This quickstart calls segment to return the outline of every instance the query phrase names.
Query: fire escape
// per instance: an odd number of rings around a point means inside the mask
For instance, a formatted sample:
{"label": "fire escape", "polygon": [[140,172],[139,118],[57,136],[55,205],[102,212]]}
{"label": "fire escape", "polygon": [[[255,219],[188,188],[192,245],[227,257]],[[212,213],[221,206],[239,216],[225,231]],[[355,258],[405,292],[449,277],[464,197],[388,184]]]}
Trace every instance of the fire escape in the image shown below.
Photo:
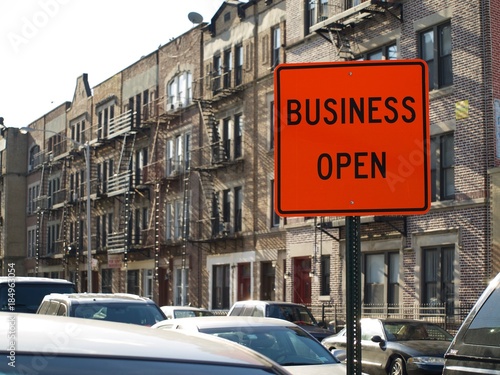
{"label": "fire escape", "polygon": [[[216,244],[224,241],[240,239],[228,219],[224,220],[224,208],[221,199],[222,187],[217,176],[232,168],[243,173],[243,158],[234,158],[231,154],[231,139],[227,139],[227,130],[216,115],[218,110],[222,104],[235,103],[241,99],[239,94],[244,88],[242,81],[242,67],[237,67],[234,71],[227,67],[216,67],[213,72],[209,73],[206,78],[208,91],[205,97],[198,100],[198,108],[203,120],[202,124],[204,137],[208,140],[208,145],[198,150],[201,154],[201,165],[193,166],[192,170],[198,175],[205,203],[203,217],[209,217],[209,229],[206,225],[199,238],[192,241],[209,244],[211,252]],[[240,143],[238,152],[242,152]]]}
{"label": "fire escape", "polygon": [[356,26],[373,19],[378,15],[387,14],[394,17],[402,22],[404,0],[346,0],[342,6],[330,4],[330,1],[320,0],[314,0],[309,3],[310,27],[310,31],[317,33],[335,46],[337,51],[337,56],[345,60],[351,60],[355,57],[353,50],[356,39],[354,36]]}

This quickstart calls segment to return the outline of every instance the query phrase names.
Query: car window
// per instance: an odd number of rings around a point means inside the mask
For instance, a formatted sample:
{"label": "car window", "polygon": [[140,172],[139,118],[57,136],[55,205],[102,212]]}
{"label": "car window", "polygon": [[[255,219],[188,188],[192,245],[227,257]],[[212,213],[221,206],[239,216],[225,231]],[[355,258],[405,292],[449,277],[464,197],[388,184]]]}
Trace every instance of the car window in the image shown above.
{"label": "car window", "polygon": [[382,327],[381,326],[378,320],[366,320],[361,323],[362,339],[363,340],[371,340],[372,337],[376,335],[383,337]]}
{"label": "car window", "polygon": [[140,359],[120,357],[115,358],[59,355],[55,356],[43,357],[16,353],[16,368],[8,367],[8,361],[0,361],[0,374],[17,374],[19,369],[24,373],[43,375],[66,374],[70,373],[74,375],[109,374],[132,375],[140,374],[145,375],[165,374],[176,375],[196,374],[211,375],[251,375],[270,375],[270,370],[253,366],[237,365],[233,363],[197,363],[177,362],[173,360],[162,361],[139,358]]}
{"label": "car window", "polygon": [[[64,283],[60,284],[54,283],[30,283],[20,282],[15,284],[15,312],[22,312],[35,313],[45,296],[52,293],[71,293],[75,292],[74,285],[69,283],[68,284]],[[4,311],[8,311],[7,296],[7,284],[0,284],[0,310]]]}
{"label": "car window", "polygon": [[[261,327],[243,326],[231,327],[201,328],[200,332],[214,335],[237,343],[246,346],[283,365],[306,365],[332,363],[338,363],[328,350],[299,327],[277,327],[265,326]],[[179,329],[187,327],[178,327]]]}
{"label": "car window", "polygon": [[500,289],[497,287],[485,302],[472,321],[464,337],[464,342],[468,344],[491,346],[500,347],[500,315],[498,312],[498,306],[500,306]]}
{"label": "car window", "polygon": [[51,301],[46,313],[46,315],[57,315],[57,312],[59,308],[59,302],[57,301]]}
{"label": "car window", "polygon": [[173,312],[174,318],[180,318],[191,317],[195,317],[195,312],[191,310],[174,310]]}
{"label": "car window", "polygon": [[57,315],[62,316],[66,316],[67,314],[67,308],[65,304],[60,304],[59,309],[58,307]]}

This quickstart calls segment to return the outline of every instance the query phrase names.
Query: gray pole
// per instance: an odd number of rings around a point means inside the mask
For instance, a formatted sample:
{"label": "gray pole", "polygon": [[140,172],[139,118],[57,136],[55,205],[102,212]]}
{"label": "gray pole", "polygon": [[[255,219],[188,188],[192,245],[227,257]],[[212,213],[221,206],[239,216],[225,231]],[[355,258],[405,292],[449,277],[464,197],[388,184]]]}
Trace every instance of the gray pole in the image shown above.
{"label": "gray pole", "polygon": [[91,244],[91,196],[90,171],[91,167],[90,162],[90,147],[87,141],[84,146],[85,155],[86,163],[86,179],[87,201],[87,206],[86,210],[87,218],[87,292],[92,294],[92,267]]}

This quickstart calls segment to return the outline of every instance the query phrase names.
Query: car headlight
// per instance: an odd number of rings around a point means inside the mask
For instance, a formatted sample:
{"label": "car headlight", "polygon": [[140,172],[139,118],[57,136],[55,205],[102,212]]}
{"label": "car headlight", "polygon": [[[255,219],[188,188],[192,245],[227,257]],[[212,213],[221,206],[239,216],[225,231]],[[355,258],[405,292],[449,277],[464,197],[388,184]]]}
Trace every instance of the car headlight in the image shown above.
{"label": "car headlight", "polygon": [[444,357],[432,357],[423,356],[419,357],[412,357],[407,360],[408,364],[421,365],[444,365]]}

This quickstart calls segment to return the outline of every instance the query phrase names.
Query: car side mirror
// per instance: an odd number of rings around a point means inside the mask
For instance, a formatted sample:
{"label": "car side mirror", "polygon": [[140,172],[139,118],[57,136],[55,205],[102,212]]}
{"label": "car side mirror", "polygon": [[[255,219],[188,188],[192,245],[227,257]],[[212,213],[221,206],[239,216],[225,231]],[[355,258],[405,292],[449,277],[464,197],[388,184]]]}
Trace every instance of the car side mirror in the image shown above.
{"label": "car side mirror", "polygon": [[382,344],[386,342],[385,341],[382,337],[378,335],[374,335],[371,339],[372,342],[378,343]]}

